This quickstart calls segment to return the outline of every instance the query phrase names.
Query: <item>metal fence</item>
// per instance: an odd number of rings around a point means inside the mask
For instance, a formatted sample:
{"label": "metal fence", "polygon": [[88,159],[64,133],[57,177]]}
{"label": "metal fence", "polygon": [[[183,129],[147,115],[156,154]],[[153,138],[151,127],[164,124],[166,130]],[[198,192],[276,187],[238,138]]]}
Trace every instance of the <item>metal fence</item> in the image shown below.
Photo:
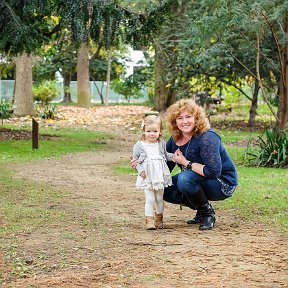
{"label": "metal fence", "polygon": [[[91,101],[93,103],[101,103],[100,92],[105,99],[106,92],[106,86],[107,88],[106,82],[98,81],[90,81]],[[12,100],[15,82],[14,80],[0,80],[0,99]],[[107,101],[115,103],[122,103],[127,101],[123,95],[118,94],[110,88],[109,99]],[[70,86],[71,96],[72,102],[77,102],[77,81],[71,81]],[[59,96],[54,99],[55,102],[60,102],[64,97],[64,91],[63,82],[57,82],[60,91]],[[142,91],[143,97],[137,98],[131,98],[129,102],[144,102],[148,100],[147,92],[144,90]]]}

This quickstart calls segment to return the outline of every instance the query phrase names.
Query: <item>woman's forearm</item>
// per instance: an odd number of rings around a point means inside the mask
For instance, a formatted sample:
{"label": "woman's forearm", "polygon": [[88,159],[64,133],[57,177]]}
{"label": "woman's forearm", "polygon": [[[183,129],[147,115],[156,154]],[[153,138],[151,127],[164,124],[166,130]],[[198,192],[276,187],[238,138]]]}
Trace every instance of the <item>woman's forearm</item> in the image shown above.
{"label": "woman's forearm", "polygon": [[191,170],[200,175],[205,177],[204,173],[203,172],[204,167],[205,165],[199,163],[193,162],[191,166]]}

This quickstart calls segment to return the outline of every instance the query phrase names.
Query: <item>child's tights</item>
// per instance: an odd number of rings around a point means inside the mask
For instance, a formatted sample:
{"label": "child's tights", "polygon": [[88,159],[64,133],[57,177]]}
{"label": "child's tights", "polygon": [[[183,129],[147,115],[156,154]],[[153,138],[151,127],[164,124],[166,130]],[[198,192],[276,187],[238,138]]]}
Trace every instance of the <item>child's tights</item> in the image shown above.
{"label": "child's tights", "polygon": [[162,214],[164,209],[164,201],[163,199],[164,189],[152,190],[154,189],[144,189],[145,197],[145,216],[154,216],[154,204],[155,206],[157,215],[158,214]]}

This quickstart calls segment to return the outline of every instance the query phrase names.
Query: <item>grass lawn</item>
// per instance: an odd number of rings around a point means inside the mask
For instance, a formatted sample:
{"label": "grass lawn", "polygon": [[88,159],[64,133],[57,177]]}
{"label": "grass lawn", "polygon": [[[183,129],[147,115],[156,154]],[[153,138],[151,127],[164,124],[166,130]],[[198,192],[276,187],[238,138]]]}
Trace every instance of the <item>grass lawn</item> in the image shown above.
{"label": "grass lawn", "polygon": [[25,162],[39,159],[57,157],[68,153],[79,152],[101,148],[102,150],[105,146],[105,140],[110,139],[110,135],[100,132],[95,132],[83,129],[63,129],[41,128],[41,133],[46,136],[50,136],[52,138],[41,140],[39,142],[39,149],[32,149],[32,144],[31,140],[18,140],[0,141],[0,163],[19,162]]}

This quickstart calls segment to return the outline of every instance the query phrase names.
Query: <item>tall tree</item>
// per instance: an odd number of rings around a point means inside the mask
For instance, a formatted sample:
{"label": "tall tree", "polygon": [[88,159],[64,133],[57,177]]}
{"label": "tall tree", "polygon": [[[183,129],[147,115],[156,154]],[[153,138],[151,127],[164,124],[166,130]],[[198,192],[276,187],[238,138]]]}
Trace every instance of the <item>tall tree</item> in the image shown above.
{"label": "tall tree", "polygon": [[[205,0],[200,3],[202,13],[198,14],[197,21],[193,21],[189,28],[194,39],[191,38],[191,47],[197,45],[196,62],[202,65],[204,60],[210,59],[210,67],[213,68],[211,61],[220,63],[226,58],[226,67],[231,70],[235,67],[240,67],[236,71],[238,76],[243,77],[243,71],[241,76],[241,69],[249,76],[255,78],[255,94],[259,86],[266,102],[272,108],[268,101],[274,93],[275,87],[279,87],[278,93],[275,97],[279,98],[278,113],[270,112],[275,116],[278,128],[282,129],[287,126],[287,103],[288,103],[286,67],[287,63],[287,45],[288,41],[287,32],[287,1],[283,0],[278,0],[276,6],[274,2],[266,0],[256,1],[229,1],[225,0],[217,1]],[[254,106],[256,101],[251,101]],[[251,106],[251,112],[254,112]]]}
{"label": "tall tree", "polygon": [[32,62],[31,53],[45,43],[54,32],[57,26],[53,21],[49,21],[47,15],[49,16],[51,12],[42,0],[42,2],[34,0],[29,1],[21,0],[2,0],[0,3],[0,51],[13,55],[17,55],[16,60],[16,85],[14,97],[14,114],[18,116],[33,115],[34,111],[32,88]]}
{"label": "tall tree", "polygon": [[179,41],[181,41],[183,32],[187,21],[187,13],[186,11],[191,4],[191,1],[179,1],[179,6],[174,6],[171,12],[169,22],[163,28],[154,42],[155,48],[155,108],[159,111],[164,111],[172,104],[176,101],[177,95],[177,66],[179,62],[178,57],[178,49],[177,49]]}
{"label": "tall tree", "polygon": [[[102,1],[100,0],[71,0],[65,1],[63,0],[58,2],[63,20],[70,28],[72,32],[72,36],[77,43],[88,43],[91,38],[95,43],[102,42],[107,51],[112,47],[117,49],[120,43],[133,45],[137,43],[144,43],[152,39],[153,34],[161,25],[161,21],[163,22],[167,14],[167,7],[171,6],[174,0],[165,0],[156,5],[152,5],[143,12],[135,12],[124,6],[120,5],[121,1],[113,0]],[[85,89],[87,93],[89,89]]]}
{"label": "tall tree", "polygon": [[[186,15],[185,11],[187,5],[191,5],[191,1],[184,1],[179,0],[173,1],[164,5],[168,16],[159,28],[155,32],[153,37],[150,41],[149,46],[153,46],[155,51],[154,72],[154,108],[159,111],[165,111],[172,103],[176,101],[176,96],[177,92],[176,87],[176,75],[175,71],[177,63],[177,51],[176,47],[185,24]],[[149,7],[149,3],[154,2],[152,3],[162,2],[157,0],[151,1],[140,1],[122,0],[121,2],[127,5],[130,4],[135,11],[142,11]],[[153,17],[157,17],[157,14],[152,12]]]}

